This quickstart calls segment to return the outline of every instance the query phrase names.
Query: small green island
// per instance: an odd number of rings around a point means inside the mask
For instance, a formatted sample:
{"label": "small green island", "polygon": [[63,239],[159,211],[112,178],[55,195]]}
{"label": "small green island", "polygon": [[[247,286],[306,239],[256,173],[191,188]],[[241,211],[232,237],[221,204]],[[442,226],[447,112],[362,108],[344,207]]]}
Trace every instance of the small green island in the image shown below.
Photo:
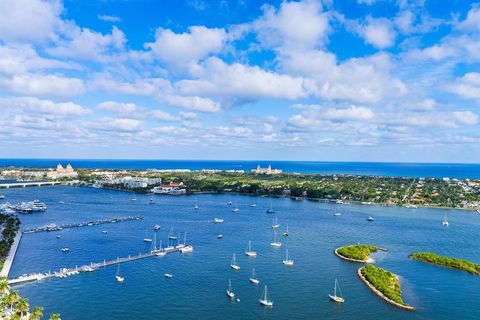
{"label": "small green island", "polygon": [[457,258],[452,258],[439,255],[435,253],[429,252],[416,252],[408,256],[412,259],[432,264],[439,266],[468,272],[476,275],[480,275],[480,265],[469,261]]}
{"label": "small green island", "polygon": [[384,269],[368,264],[358,269],[357,273],[361,280],[376,294],[385,301],[397,307],[408,310],[414,310],[416,309],[403,301],[400,283],[396,275]]}
{"label": "small green island", "polygon": [[359,244],[357,245],[350,245],[338,248],[335,250],[335,254],[340,258],[350,261],[359,262],[370,262],[374,261],[368,256],[373,253],[379,250],[386,250],[380,248],[376,246],[364,244]]}

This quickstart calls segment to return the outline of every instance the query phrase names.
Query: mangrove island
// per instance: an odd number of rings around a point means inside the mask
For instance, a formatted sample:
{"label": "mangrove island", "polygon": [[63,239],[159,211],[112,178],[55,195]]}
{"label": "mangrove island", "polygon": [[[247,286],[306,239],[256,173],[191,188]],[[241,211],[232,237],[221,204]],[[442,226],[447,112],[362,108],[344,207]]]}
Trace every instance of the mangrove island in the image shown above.
{"label": "mangrove island", "polygon": [[432,264],[439,266],[468,272],[476,275],[480,275],[480,265],[466,260],[456,258],[452,258],[443,256],[430,252],[416,252],[408,256],[412,259]]}

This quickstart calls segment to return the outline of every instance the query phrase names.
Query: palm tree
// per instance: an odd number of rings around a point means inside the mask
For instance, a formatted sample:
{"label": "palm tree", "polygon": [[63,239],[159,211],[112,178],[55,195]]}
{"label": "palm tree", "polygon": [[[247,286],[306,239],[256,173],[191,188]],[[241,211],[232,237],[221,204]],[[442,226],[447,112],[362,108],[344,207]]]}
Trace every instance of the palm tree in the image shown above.
{"label": "palm tree", "polygon": [[0,277],[0,294],[4,294],[5,293],[9,290],[9,286],[7,280],[7,278],[5,277]]}
{"label": "palm tree", "polygon": [[19,301],[20,297],[18,291],[15,290],[8,294],[7,299],[7,303],[12,311],[13,313],[13,306]]}
{"label": "palm tree", "polygon": [[61,314],[51,314],[49,320],[61,320],[60,315]]}
{"label": "palm tree", "polygon": [[39,307],[34,307],[32,312],[29,317],[29,320],[40,320],[43,316],[43,311],[42,313],[43,308]]}
{"label": "palm tree", "polygon": [[16,312],[18,315],[19,313],[21,317],[25,316],[29,311],[29,308],[28,299],[22,298],[20,298],[17,303],[16,306]]}

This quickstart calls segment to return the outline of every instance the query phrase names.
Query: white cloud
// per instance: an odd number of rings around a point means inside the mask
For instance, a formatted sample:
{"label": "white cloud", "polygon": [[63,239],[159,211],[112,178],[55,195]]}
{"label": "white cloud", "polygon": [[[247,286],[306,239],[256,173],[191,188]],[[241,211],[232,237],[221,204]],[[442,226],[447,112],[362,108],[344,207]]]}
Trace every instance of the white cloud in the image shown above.
{"label": "white cloud", "polygon": [[26,95],[51,96],[74,96],[83,93],[84,89],[84,85],[82,79],[73,78],[69,78],[59,75],[50,74],[46,75],[36,74],[24,74],[20,75],[16,75],[9,77],[0,77],[0,88],[1,88],[15,94]]}
{"label": "white cloud", "polygon": [[454,84],[449,86],[450,91],[451,91],[463,98],[480,100],[480,73],[472,72],[466,74],[462,77],[457,79]]}
{"label": "white cloud", "polygon": [[54,115],[69,116],[82,116],[87,114],[91,111],[77,104],[70,102],[63,102],[57,103],[50,100],[42,100],[37,98],[31,97],[11,97],[9,98],[0,98],[0,106],[7,108],[14,108],[17,112],[21,110],[31,113],[50,114]]}
{"label": "white cloud", "polygon": [[193,26],[188,28],[188,32],[178,34],[168,29],[158,28],[155,35],[155,42],[147,43],[146,47],[151,49],[157,59],[174,69],[181,70],[187,70],[194,71],[196,64],[201,60],[213,53],[219,53],[223,48],[227,39],[227,34],[223,29],[215,28],[207,28],[203,26]]}
{"label": "white cloud", "polygon": [[321,2],[316,0],[306,0],[297,2],[283,1],[278,9],[269,5],[263,6],[263,16],[251,24],[257,33],[260,41],[266,48],[274,48],[280,51],[298,51],[312,49],[322,45],[327,41],[327,36],[329,29],[329,20],[328,16],[323,10]]}
{"label": "white cloud", "polygon": [[130,113],[134,112],[137,108],[135,104],[133,103],[122,103],[111,101],[106,101],[101,103],[100,103],[96,106],[99,108],[105,110],[122,113]]}
{"label": "white cloud", "polygon": [[48,41],[56,38],[56,32],[61,23],[60,15],[63,9],[62,5],[60,0],[43,1],[39,0],[1,0],[0,5],[1,18],[0,21],[0,39],[6,42],[44,43]]}
{"label": "white cloud", "polygon": [[367,43],[371,44],[377,48],[382,49],[388,48],[392,46],[395,42],[395,32],[391,23],[390,20],[383,18],[376,19],[374,18],[368,17],[365,24],[358,27],[357,31],[364,39]]}
{"label": "white cloud", "polygon": [[155,119],[161,121],[170,122],[174,121],[178,121],[178,118],[167,112],[159,110],[154,110],[150,112],[150,115]]}
{"label": "white cloud", "polygon": [[203,98],[198,96],[192,96],[170,95],[160,96],[159,99],[170,105],[179,107],[195,111],[204,112],[218,112],[222,109],[219,103],[207,98]]}
{"label": "white cloud", "polygon": [[118,17],[113,15],[97,15],[97,18],[100,20],[108,22],[119,22],[122,20]]}

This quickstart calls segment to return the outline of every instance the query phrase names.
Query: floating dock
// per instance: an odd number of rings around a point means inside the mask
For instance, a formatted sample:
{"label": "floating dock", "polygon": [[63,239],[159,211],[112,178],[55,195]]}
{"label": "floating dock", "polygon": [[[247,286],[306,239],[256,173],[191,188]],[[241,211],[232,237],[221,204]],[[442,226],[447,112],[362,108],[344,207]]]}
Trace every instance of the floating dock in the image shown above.
{"label": "floating dock", "polygon": [[140,220],[144,218],[141,216],[128,216],[126,217],[120,217],[105,219],[87,221],[87,222],[67,224],[58,226],[54,224],[47,225],[42,227],[32,228],[33,229],[28,228],[22,231],[25,234],[43,232],[58,231],[64,229],[82,227],[98,225],[105,224],[121,222]]}

